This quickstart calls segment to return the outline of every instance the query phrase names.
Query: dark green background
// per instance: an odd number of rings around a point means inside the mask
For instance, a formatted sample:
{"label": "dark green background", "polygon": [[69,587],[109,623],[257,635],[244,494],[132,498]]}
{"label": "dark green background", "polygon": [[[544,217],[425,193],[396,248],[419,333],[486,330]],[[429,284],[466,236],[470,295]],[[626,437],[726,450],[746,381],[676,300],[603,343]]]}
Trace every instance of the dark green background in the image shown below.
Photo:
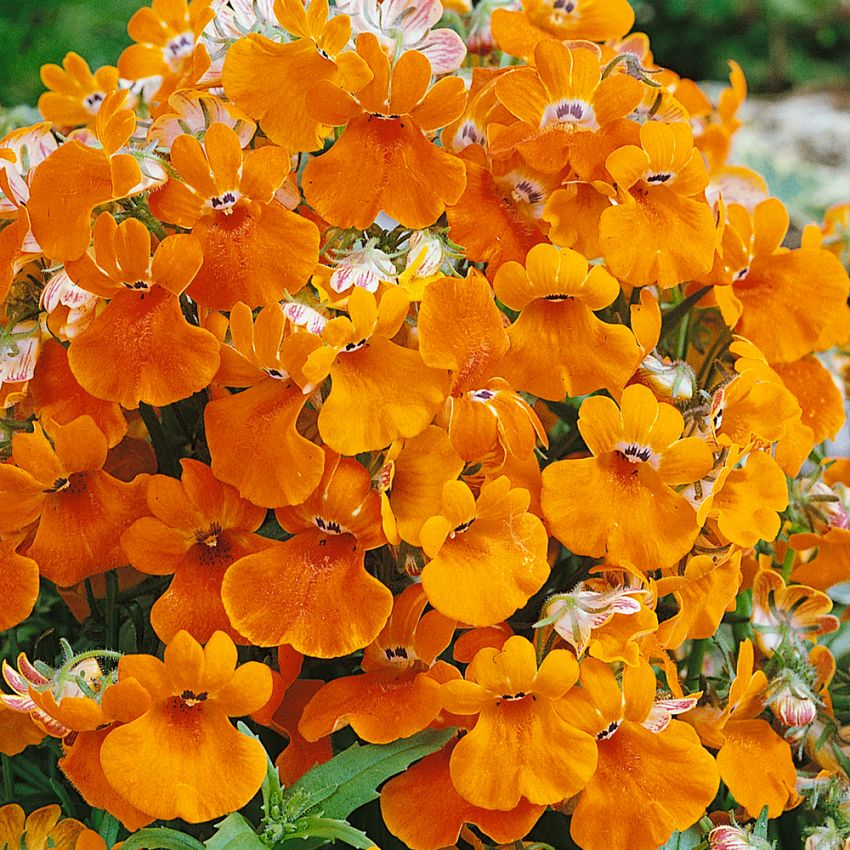
{"label": "dark green background", "polygon": [[[752,90],[775,91],[796,85],[841,86],[850,82],[850,0],[631,0],[637,9],[637,27],[650,34],[657,61],[694,79],[725,79],[728,58],[737,59],[744,67]],[[42,89],[37,71],[44,62],[60,62],[66,51],[74,49],[95,66],[114,63],[127,40],[126,23],[133,11],[143,3],[138,0],[0,0],[0,105],[9,106],[24,103],[34,104]]]}

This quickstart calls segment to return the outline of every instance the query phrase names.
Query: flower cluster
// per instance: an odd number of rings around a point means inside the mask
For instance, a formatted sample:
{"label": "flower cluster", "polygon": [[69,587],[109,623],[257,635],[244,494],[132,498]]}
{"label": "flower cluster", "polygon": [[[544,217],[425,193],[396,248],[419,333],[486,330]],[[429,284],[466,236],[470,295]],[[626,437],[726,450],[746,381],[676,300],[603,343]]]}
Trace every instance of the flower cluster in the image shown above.
{"label": "flower cluster", "polygon": [[[789,214],[757,173],[727,162],[747,84],[737,65],[715,104],[692,82],[656,64],[626,0],[409,0],[158,0],[134,14],[118,65],[93,71],[77,53],[43,69],[42,121],[0,138],[0,589],[0,629],[36,621],[55,588],[80,625],[49,665],[34,646],[4,664],[0,749],[9,757],[49,736],[61,741],[60,776],[112,821],[59,820],[59,808],[0,808],[0,845],[97,850],[160,819],[248,830],[234,847],[278,848],[289,836],[372,845],[312,775],[355,735],[367,744],[339,755],[380,760],[385,747],[421,747],[386,773],[378,804],[386,829],[412,850],[550,840],[554,829],[583,850],[656,850],[678,830],[719,848],[770,847],[771,819],[794,817],[811,848],[843,848],[850,835],[850,677],[830,651],[841,584],[850,580],[850,462],[827,447],[842,429],[850,347],[850,206],[831,210],[824,224],[789,233]],[[252,825],[239,813],[263,787],[264,821]],[[187,825],[182,848],[206,833]]]}

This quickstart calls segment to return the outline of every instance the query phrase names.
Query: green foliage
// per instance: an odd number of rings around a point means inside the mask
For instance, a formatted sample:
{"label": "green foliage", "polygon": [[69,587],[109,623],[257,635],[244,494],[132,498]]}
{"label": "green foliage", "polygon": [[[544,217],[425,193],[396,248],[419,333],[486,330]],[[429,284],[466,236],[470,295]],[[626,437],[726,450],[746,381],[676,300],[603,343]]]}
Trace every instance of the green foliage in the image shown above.
{"label": "green foliage", "polygon": [[144,0],[22,0],[0,0],[0,42],[5,48],[0,54],[0,105],[35,104],[43,88],[39,78],[39,67],[45,63],[60,63],[66,52],[72,49],[84,57],[94,69],[105,64],[115,64],[121,51],[130,41],[126,31],[127,22],[134,11],[144,4]]}
{"label": "green foliage", "polygon": [[776,91],[799,85],[845,85],[850,77],[850,15],[834,0],[631,0],[637,15],[636,29],[645,31],[650,37],[655,58],[660,63],[694,79],[724,79],[728,73],[728,59],[734,59],[744,66],[752,91]]}

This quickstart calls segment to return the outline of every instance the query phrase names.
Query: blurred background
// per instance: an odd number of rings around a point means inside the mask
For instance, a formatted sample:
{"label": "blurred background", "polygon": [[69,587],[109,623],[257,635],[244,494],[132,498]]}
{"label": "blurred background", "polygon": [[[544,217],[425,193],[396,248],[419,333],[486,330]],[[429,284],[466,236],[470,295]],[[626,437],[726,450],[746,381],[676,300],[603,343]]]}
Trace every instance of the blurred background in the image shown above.
{"label": "blurred background", "polygon": [[[747,123],[736,142],[734,158],[765,173],[772,190],[788,204],[797,220],[817,218],[826,206],[850,198],[850,0],[631,0],[636,12],[636,28],[649,34],[656,62],[698,81],[725,81],[730,58],[739,62],[747,75],[751,96],[743,115]],[[37,70],[45,62],[59,62],[70,48],[84,56],[93,68],[114,63],[128,40],[125,23],[144,0],[0,0],[0,98],[0,106],[34,105],[42,89]]]}

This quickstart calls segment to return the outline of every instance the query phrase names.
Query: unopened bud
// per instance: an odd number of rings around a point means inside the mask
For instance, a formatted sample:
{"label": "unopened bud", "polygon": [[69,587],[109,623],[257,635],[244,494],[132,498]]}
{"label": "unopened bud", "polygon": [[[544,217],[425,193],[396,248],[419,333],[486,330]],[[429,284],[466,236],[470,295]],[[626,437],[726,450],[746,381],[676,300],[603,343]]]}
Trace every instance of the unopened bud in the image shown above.
{"label": "unopened bud", "polygon": [[752,832],[736,825],[721,825],[711,830],[708,835],[709,850],[770,850],[772,844],[766,840],[752,834]]}
{"label": "unopened bud", "polygon": [[634,381],[648,387],[656,396],[660,400],[672,403],[690,401],[694,396],[696,389],[696,378],[690,365],[683,361],[668,361],[651,354],[645,357],[635,374]]}
{"label": "unopened bud", "polygon": [[439,238],[428,231],[416,231],[409,240],[409,250],[406,262],[406,269],[410,268],[418,263],[415,273],[419,277],[427,277],[437,272],[442,264],[444,254],[443,245]]}

